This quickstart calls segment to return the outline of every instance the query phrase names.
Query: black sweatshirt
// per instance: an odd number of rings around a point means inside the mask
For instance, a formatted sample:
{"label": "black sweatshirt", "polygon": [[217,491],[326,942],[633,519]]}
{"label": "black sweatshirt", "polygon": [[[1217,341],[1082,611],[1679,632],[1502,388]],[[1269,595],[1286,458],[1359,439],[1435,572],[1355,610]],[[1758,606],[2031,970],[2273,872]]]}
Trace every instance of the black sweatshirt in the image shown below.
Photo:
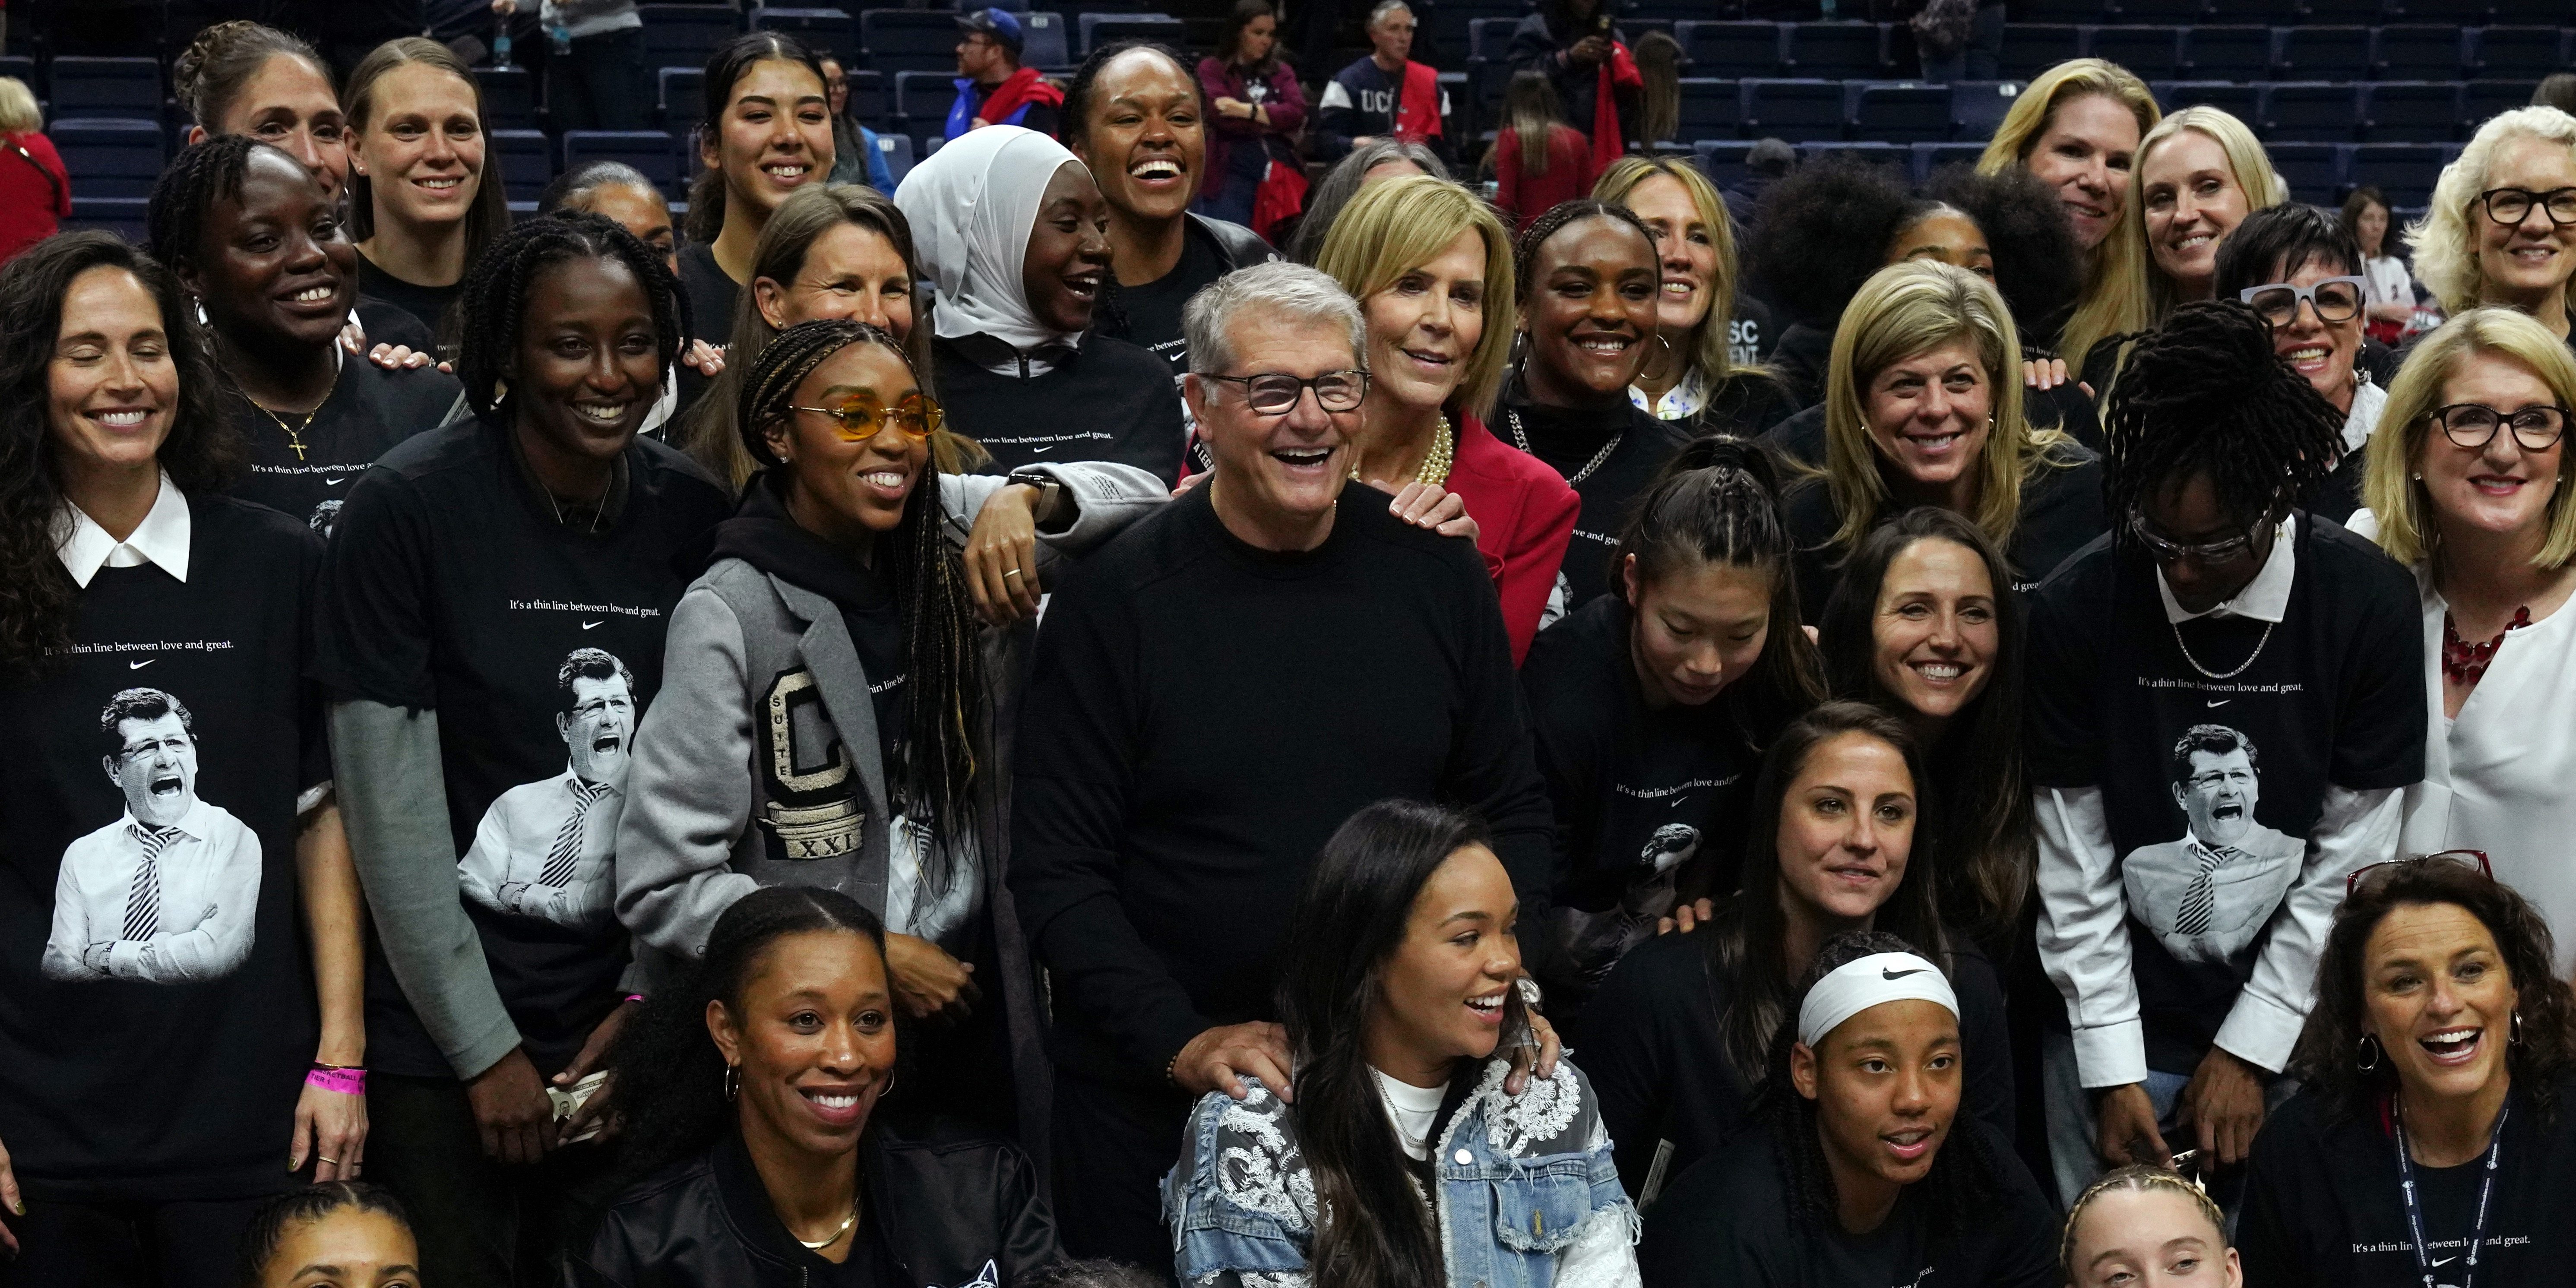
{"label": "black sweatshirt", "polygon": [[[2266,1120],[2254,1144],[2237,1238],[2246,1284],[2275,1288],[2417,1288],[2423,1283],[2404,1210],[2393,1137],[2380,1111],[2356,1118],[2335,1114],[2314,1091],[2303,1091]],[[2502,1288],[2566,1284],[2576,1244],[2567,1218],[2576,1184],[2576,1074],[2556,1080],[2556,1115],[2548,1122],[2520,1085],[2510,1093],[2476,1284]],[[2449,1168],[2414,1167],[2427,1250],[2442,1284],[2463,1283],[2465,1244],[2475,1224],[2486,1156]]]}
{"label": "black sweatshirt", "polygon": [[[1752,1089],[1727,1056],[1719,1020],[1729,1002],[1729,986],[1711,968],[1707,930],[1650,938],[1623,957],[1584,1014],[1582,1065],[1594,1084],[1624,1184],[1632,1195],[1641,1192],[1661,1140],[1673,1143],[1667,1178],[1712,1152],[1745,1123]],[[1964,937],[1954,937],[1950,975],[1962,1009],[1963,1113],[1983,1121],[2009,1140],[2014,1130],[2014,1083],[2002,985],[1993,964]]]}
{"label": "black sweatshirt", "polygon": [[[1629,505],[1688,440],[1686,423],[1661,421],[1629,402],[1624,393],[1614,402],[1579,411],[1535,405],[1516,376],[1507,385],[1491,428],[1503,442],[1523,448],[1568,479],[1582,500],[1573,535],[1558,575],[1558,595],[1543,623],[1554,621],[1557,610],[1572,612],[1610,589],[1609,561],[1617,549]],[[1587,474],[1586,468],[1615,435],[1619,444]]]}
{"label": "black sweatshirt", "polygon": [[1531,919],[1556,883],[1545,790],[1537,775],[1496,594],[1472,545],[1415,528],[1390,515],[1385,494],[1352,482],[1327,541],[1309,553],[1263,552],[1226,531],[1202,486],[1131,528],[1076,570],[1054,595],[1038,639],[1018,729],[1011,892],[1053,983],[1056,1060],[1076,1074],[1159,1086],[1168,1061],[1193,1037],[1212,1026],[1275,1018],[1274,988],[1290,911],[1307,868],[1332,832],[1359,807],[1391,797],[1458,803],[1482,815]]}
{"label": "black sweatshirt", "polygon": [[999,374],[971,360],[956,343],[943,339],[934,344],[938,395],[952,429],[974,440],[992,454],[994,468],[1004,472],[1032,464],[1071,460],[1115,462],[1149,470],[1170,487],[1178,481],[1184,446],[1184,417],[1177,387],[1162,363],[1139,346],[1093,332],[1078,349],[1057,351],[1057,365],[1029,379]]}

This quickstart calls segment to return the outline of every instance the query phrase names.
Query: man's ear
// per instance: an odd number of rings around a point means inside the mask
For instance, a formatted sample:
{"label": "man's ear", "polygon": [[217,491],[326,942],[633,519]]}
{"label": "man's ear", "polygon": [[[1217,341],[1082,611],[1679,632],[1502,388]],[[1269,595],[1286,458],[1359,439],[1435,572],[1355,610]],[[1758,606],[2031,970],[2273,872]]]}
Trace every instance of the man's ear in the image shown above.
{"label": "man's ear", "polygon": [[1202,423],[1206,419],[1205,412],[1208,385],[1198,373],[1186,373],[1182,381],[1182,394],[1193,423]]}

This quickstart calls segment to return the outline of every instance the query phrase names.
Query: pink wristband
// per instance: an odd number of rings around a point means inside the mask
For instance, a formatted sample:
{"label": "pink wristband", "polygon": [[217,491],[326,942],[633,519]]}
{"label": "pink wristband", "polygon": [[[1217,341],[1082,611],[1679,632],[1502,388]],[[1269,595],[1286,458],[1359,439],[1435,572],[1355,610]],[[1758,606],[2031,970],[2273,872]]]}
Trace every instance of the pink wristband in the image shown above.
{"label": "pink wristband", "polygon": [[331,1069],[315,1069],[309,1071],[305,1080],[307,1085],[333,1092],[351,1095],[363,1095],[365,1090],[365,1070],[361,1068]]}

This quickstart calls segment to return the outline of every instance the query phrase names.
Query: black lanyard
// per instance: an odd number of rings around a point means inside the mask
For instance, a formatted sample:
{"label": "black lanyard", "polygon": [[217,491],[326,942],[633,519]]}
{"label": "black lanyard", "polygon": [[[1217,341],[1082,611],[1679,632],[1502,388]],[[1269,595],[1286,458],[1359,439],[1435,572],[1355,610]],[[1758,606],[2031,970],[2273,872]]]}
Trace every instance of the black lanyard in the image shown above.
{"label": "black lanyard", "polygon": [[[2437,1288],[2423,1226],[2416,1181],[2405,1140],[2402,1118],[2392,1113],[2395,1123],[2396,1150],[2401,1179],[2401,1191],[2416,1260],[2425,1288]],[[2509,1113],[2509,1104],[2501,1110],[2491,1132],[2472,1233],[2465,1255],[2464,1273],[2457,1288],[2471,1288],[2489,1214],[2492,1189],[2499,1162],[2502,1128]]]}

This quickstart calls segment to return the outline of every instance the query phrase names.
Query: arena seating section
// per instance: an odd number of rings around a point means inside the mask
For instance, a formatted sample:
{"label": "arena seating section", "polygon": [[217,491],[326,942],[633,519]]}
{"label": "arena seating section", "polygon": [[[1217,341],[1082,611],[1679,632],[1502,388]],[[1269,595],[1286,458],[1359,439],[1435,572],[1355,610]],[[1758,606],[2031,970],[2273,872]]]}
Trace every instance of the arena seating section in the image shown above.
{"label": "arena seating section", "polygon": [[[1622,20],[1631,42],[1650,30],[1668,31],[1683,48],[1679,137],[1658,142],[1690,153],[1722,185],[1734,182],[1755,139],[1780,137],[1810,156],[1841,150],[1924,173],[1944,162],[1971,159],[2028,78],[2070,56],[2108,57],[2148,79],[2166,110],[2206,102],[2233,112],[2256,129],[2298,199],[2330,203],[2355,182],[2377,184],[2403,215],[2423,205],[2438,171],[2486,116],[2527,101],[2538,78],[2567,66],[2576,32],[2576,0],[2014,0],[1998,80],[1932,85],[1895,78],[1905,36],[1884,23],[1739,21],[1709,18],[1718,0],[1640,0]],[[515,209],[528,210],[545,182],[567,164],[602,156],[635,164],[679,200],[692,173],[705,51],[739,29],[777,29],[838,54],[848,69],[855,115],[875,129],[897,175],[935,147],[952,97],[954,18],[941,10],[643,4],[658,129],[633,132],[549,132],[525,67],[479,68],[497,169]],[[35,87],[74,182],[74,225],[114,227],[139,237],[144,195],[186,128],[153,58],[8,58],[0,70]],[[1523,0],[1441,0],[1428,14],[1453,102],[1452,138],[1490,137],[1509,70],[1502,59]],[[1095,45],[1138,35],[1186,45],[1206,25],[1111,4],[1025,15],[1030,63],[1065,73]]]}

